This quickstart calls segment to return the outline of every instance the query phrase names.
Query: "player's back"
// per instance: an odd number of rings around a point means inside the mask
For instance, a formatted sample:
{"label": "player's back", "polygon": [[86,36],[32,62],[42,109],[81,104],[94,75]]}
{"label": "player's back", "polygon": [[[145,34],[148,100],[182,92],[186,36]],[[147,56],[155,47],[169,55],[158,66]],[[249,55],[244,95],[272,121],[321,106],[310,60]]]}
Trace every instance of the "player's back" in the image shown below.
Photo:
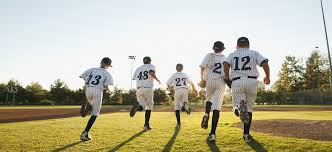
{"label": "player's back", "polygon": [[136,83],[137,87],[151,87],[152,89],[153,85],[153,79],[151,75],[150,74],[149,75],[150,71],[155,71],[155,66],[151,64],[145,64],[141,66],[136,69],[134,75],[133,74],[133,79],[135,79],[137,84]]}
{"label": "player's back", "polygon": [[173,88],[174,90],[180,88],[188,88],[188,82],[189,84],[191,80],[190,80],[188,75],[185,73],[181,72],[177,72],[173,74],[169,79],[167,83],[169,85],[173,85]]}
{"label": "player's back", "polygon": [[266,58],[262,57],[257,51],[251,50],[247,48],[244,48],[236,50],[227,57],[227,61],[230,65],[231,69],[230,78],[232,79],[237,77],[246,76],[258,77],[259,75],[257,68],[257,65],[260,65],[263,60],[266,60]]}
{"label": "player's back", "polygon": [[207,71],[206,75],[207,79],[214,79],[223,77],[225,75],[224,72],[223,67],[222,65],[225,60],[226,62],[226,57],[221,53],[210,53],[206,55],[202,62],[200,66],[206,69]]}
{"label": "player's back", "polygon": [[82,75],[85,81],[85,86],[88,87],[97,87],[99,89],[103,90],[104,88],[105,81],[108,79],[111,79],[111,75],[110,74],[106,69],[100,68],[92,68],[83,73]]}

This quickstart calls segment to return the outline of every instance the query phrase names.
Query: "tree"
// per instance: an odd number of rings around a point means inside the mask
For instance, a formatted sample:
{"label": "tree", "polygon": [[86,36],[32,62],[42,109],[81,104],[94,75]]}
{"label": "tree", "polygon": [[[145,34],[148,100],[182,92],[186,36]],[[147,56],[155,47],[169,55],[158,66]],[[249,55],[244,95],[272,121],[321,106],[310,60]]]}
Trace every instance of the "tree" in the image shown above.
{"label": "tree", "polygon": [[30,83],[30,84],[26,86],[27,96],[26,98],[29,102],[29,104],[39,104],[40,101],[47,98],[48,92],[47,90],[43,89],[43,87],[37,82],[34,82]]}
{"label": "tree", "polygon": [[111,92],[110,93],[110,103],[113,104],[122,104],[122,95],[124,91],[123,90],[116,87],[115,87],[113,91]]}
{"label": "tree", "polygon": [[58,79],[51,85],[50,90],[50,100],[54,101],[56,105],[57,104],[69,104],[71,103],[69,94],[70,96],[71,91],[65,83],[65,82],[59,79]]}
{"label": "tree", "polygon": [[127,92],[125,92],[122,94],[123,104],[127,104],[132,105],[135,101],[136,103],[137,98],[136,97],[136,91],[135,89],[131,89]]}
{"label": "tree", "polygon": [[281,67],[281,69],[278,74],[279,78],[276,82],[274,86],[275,91],[290,92],[296,91],[303,90],[303,76],[304,70],[303,66],[302,61],[301,59],[298,59],[294,56],[286,56],[285,60]]}
{"label": "tree", "polygon": [[306,66],[304,76],[305,79],[304,84],[304,88],[307,89],[311,89],[320,88],[320,89],[329,87],[329,74],[328,63],[327,58],[322,57],[322,55],[320,55],[318,51],[313,51],[309,57],[306,61]]}
{"label": "tree", "polygon": [[154,102],[155,104],[159,104],[166,103],[168,100],[166,93],[166,91],[160,88],[156,89],[154,91]]}

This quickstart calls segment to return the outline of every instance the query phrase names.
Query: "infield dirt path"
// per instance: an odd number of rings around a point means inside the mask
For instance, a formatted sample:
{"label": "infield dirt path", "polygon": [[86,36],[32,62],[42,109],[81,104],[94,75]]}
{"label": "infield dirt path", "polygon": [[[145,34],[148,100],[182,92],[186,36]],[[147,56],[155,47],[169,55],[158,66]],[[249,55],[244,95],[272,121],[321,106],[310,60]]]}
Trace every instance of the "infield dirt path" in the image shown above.
{"label": "infield dirt path", "polygon": [[[80,116],[79,111],[81,110],[78,108],[50,108],[46,109],[0,109],[0,123],[20,122],[22,121],[43,120],[48,119],[63,118]],[[332,107],[257,107],[256,106],[255,111],[332,111]],[[130,106],[122,108],[114,107],[112,107],[102,108],[101,112],[102,114],[116,112],[127,112],[129,111],[131,107]],[[169,106],[165,107],[165,106],[160,107],[156,106],[156,109],[153,111],[164,112],[173,112],[173,106]],[[192,108],[193,113],[194,112],[200,112],[204,111],[203,107],[201,105],[200,107],[196,107]],[[231,107],[224,107],[223,106],[222,111],[230,112],[231,111]]]}

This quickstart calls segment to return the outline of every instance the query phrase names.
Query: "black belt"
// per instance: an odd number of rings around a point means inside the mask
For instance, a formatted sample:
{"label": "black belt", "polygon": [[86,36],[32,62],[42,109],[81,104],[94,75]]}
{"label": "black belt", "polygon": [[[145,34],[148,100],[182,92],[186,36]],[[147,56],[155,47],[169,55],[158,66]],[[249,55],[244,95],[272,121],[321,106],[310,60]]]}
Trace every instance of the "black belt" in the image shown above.
{"label": "black belt", "polygon": [[137,89],[144,88],[153,88],[151,87],[137,87]]}
{"label": "black belt", "polygon": [[[240,79],[242,77],[236,77],[231,80],[234,81]],[[248,78],[257,79],[257,77],[255,76],[248,76]]]}

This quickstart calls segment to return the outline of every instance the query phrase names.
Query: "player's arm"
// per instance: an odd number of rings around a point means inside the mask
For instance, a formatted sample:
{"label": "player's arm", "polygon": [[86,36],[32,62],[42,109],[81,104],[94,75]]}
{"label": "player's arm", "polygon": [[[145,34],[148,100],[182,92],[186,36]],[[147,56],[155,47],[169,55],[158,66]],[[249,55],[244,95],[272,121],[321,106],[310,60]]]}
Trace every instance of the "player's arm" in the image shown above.
{"label": "player's arm", "polygon": [[149,73],[152,77],[153,78],[160,84],[161,83],[159,79],[157,78],[154,70],[150,70]]}
{"label": "player's arm", "polygon": [[224,68],[225,80],[229,80],[229,69],[230,67],[228,63],[226,62],[223,63]]}
{"label": "player's arm", "polygon": [[203,75],[205,68],[201,66],[200,67],[200,76],[202,82],[203,80]]}
{"label": "player's arm", "polygon": [[263,71],[264,69],[265,75],[266,75],[264,79],[264,83],[268,85],[269,83],[270,85],[270,69],[268,63],[267,62],[265,63],[262,64]]}

